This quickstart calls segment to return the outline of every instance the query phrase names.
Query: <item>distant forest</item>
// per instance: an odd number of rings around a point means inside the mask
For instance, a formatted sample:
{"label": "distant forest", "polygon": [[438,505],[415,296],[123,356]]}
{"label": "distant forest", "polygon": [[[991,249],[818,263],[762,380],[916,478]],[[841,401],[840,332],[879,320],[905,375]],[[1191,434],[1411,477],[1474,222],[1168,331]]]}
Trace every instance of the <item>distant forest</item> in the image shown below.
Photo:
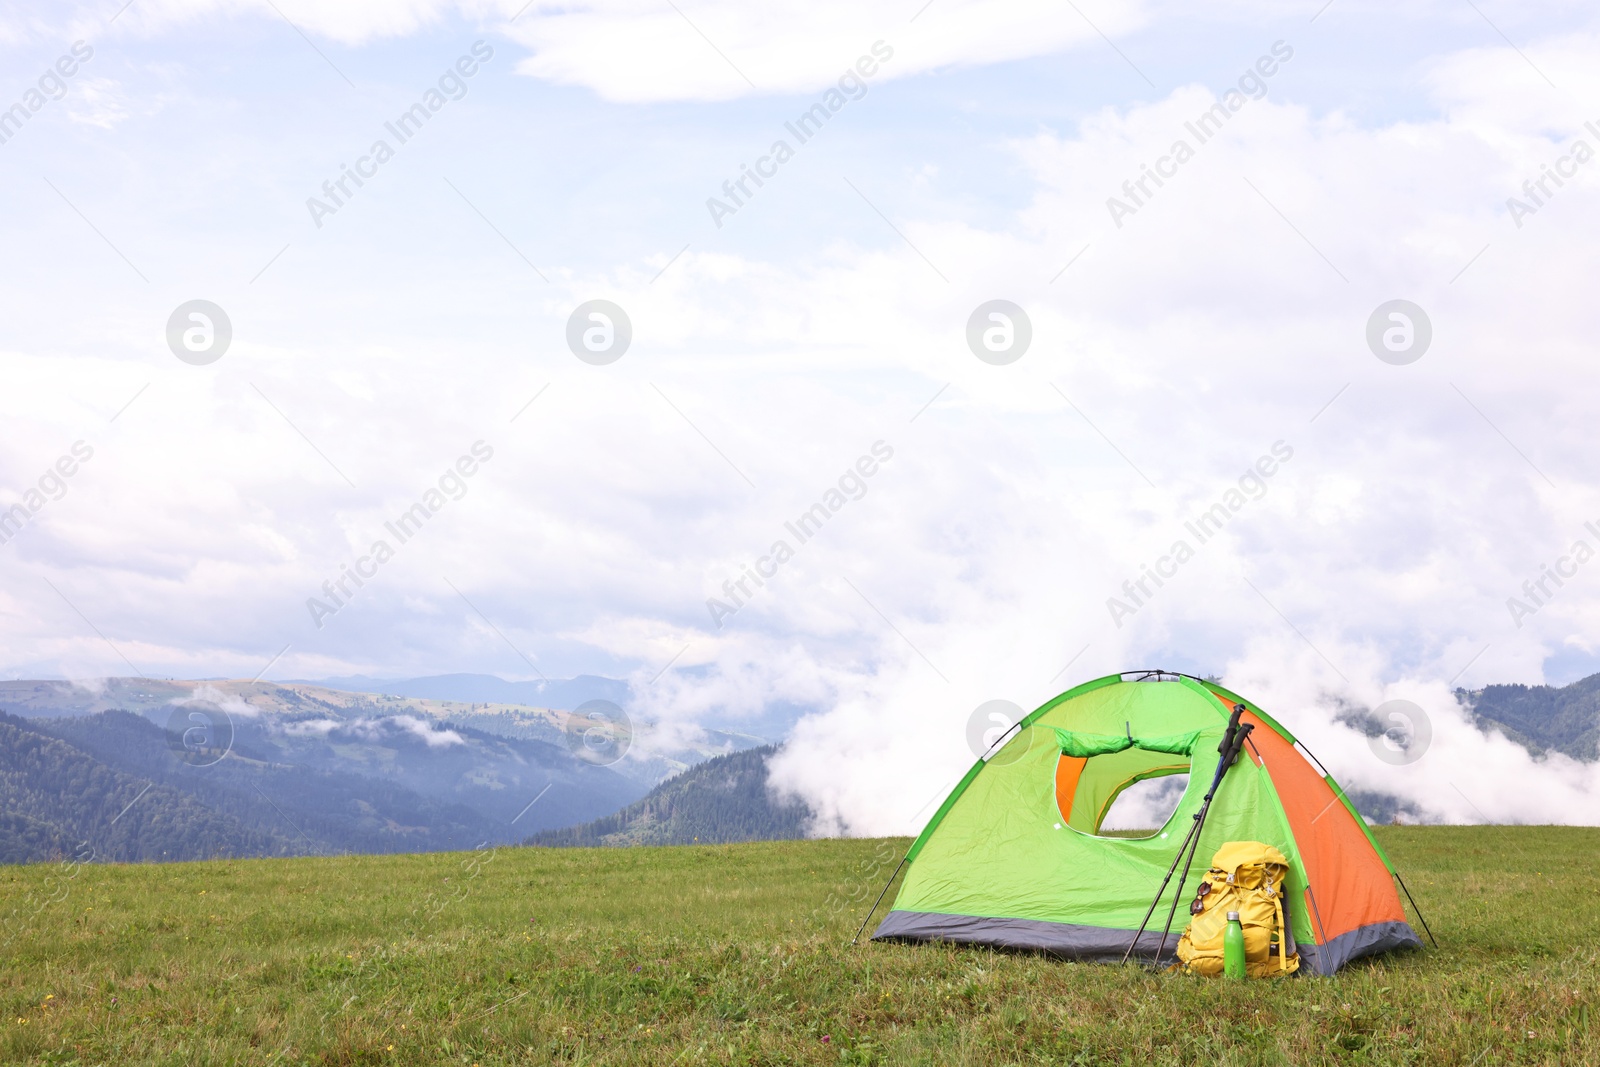
{"label": "distant forest", "polygon": [[1513,685],[1490,685],[1479,691],[1457,690],[1456,697],[1472,710],[1480,726],[1493,725],[1537,754],[1547,750],[1559,752],[1582,761],[1600,761],[1600,673],[1562,687]]}
{"label": "distant forest", "polygon": [[768,761],[777,748],[765,746],[717,757],[695,766],[660,784],[648,795],[619,812],[576,827],[542,832],[528,839],[527,844],[554,847],[653,845],[734,842],[804,838],[812,813],[802,802],[776,803],[768,793]]}
{"label": "distant forest", "polygon": [[483,839],[484,820],[468,809],[442,804],[377,779],[232,758],[211,768],[194,768],[174,758],[162,729],[143,717],[119,710],[44,722],[0,715],[0,862],[30,862],[91,852],[98,861],[190,860],[206,858],[409,851],[473,847]]}

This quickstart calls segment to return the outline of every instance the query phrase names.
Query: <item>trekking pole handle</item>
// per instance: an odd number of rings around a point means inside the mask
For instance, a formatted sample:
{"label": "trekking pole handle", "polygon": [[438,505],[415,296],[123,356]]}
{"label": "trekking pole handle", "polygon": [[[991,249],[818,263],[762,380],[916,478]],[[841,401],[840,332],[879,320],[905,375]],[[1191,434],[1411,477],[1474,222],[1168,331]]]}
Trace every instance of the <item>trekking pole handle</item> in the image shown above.
{"label": "trekking pole handle", "polygon": [[1246,709],[1242,704],[1236,703],[1233,708],[1224,736],[1218,748],[1219,753],[1226,753],[1232,744],[1240,726],[1240,719]]}
{"label": "trekking pole handle", "polygon": [[1226,772],[1233,764],[1242,748],[1245,739],[1254,728],[1253,724],[1246,723],[1239,726],[1238,730],[1231,733],[1225,745],[1218,749],[1221,754],[1213,780],[1205,796],[1205,802],[1209,803],[1216,793]]}
{"label": "trekking pole handle", "polygon": [[1229,762],[1231,766],[1243,749],[1247,738],[1254,729],[1254,724],[1246,723],[1241,725],[1234,738],[1233,750]]}

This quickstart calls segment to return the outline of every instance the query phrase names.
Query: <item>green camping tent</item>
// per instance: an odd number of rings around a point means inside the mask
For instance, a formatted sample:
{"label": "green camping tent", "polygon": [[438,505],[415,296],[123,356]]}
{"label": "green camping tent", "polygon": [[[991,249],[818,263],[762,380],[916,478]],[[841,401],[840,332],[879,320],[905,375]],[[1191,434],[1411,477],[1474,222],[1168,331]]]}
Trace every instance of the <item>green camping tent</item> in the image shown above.
{"label": "green camping tent", "polygon": [[[1202,872],[1217,848],[1229,841],[1259,841],[1275,846],[1289,858],[1289,924],[1305,970],[1329,975],[1354,957],[1421,944],[1406,920],[1388,859],[1341,789],[1304,751],[1293,735],[1259,709],[1212,682],[1166,672],[1108,676],[1074,688],[1044,704],[970,770],[930,820],[908,853],[905,881],[874,939],[958,942],[1043,951],[1075,959],[1114,961],[1123,958],[1198,811],[1218,761],[1217,748],[1236,703],[1254,727],[1237,762],[1226,772],[1203,826],[1194,864]],[[1164,825],[1142,838],[1103,834],[1104,817],[1120,792],[1142,779],[1189,773],[1183,797]],[[1159,926],[1142,934],[1136,951],[1146,958],[1173,951],[1186,918],[1185,902],[1164,941]],[[1178,887],[1174,877],[1157,909],[1164,920]]]}

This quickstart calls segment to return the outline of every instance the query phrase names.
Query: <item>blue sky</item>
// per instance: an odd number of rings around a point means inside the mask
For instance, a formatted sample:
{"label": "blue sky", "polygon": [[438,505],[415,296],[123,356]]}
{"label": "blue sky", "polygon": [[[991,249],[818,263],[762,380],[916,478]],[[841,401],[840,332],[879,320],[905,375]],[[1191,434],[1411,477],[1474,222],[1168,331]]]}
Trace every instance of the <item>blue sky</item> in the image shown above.
{"label": "blue sky", "polygon": [[[1431,797],[1439,781],[1396,781],[1338,714],[1403,696],[1431,709],[1460,762],[1522,759],[1460,721],[1451,686],[1569,680],[1595,669],[1596,579],[1583,568],[1517,619],[1508,604],[1600,521],[1591,468],[1594,169],[1582,166],[1518,227],[1505,204],[1600,118],[1593,15],[1577,4],[1219,4],[1202,16],[1164,4],[694,5],[323,4],[137,0],[131,5],[21,5],[0,16],[1,105],[16,101],[78,39],[95,54],[0,150],[4,391],[0,507],[20,498],[80,439],[95,452],[0,550],[0,669],[24,677],[330,675],[487,671],[514,678],[604,673],[634,680],[643,712],[672,721],[735,723],[778,703],[814,709],[797,731],[788,779],[851,829],[902,825],[871,760],[891,759],[912,778],[961,764],[965,716],[987,698],[1032,706],[1077,680],[1143,664],[1216,672],[1315,723],[1361,784]],[[715,227],[705,203],[880,40],[895,55],[737,214]],[[895,453],[821,535],[720,627],[707,606],[879,440]],[[319,229],[305,204],[481,40],[494,56]],[[1278,41],[1294,56],[1121,227],[1106,206]],[[1129,617],[1111,605],[1278,441],[1294,452],[1263,490]],[[480,440],[494,456],[330,618],[308,607]],[[621,360],[592,367],[566,348],[567,317],[594,298],[624,307],[635,337]],[[176,359],[163,332],[176,307],[199,298],[222,306],[234,329],[230,349],[204,367]],[[1394,298],[1425,308],[1435,339],[1417,362],[1394,367],[1366,348],[1367,318]],[[1025,308],[1034,342],[1016,363],[992,367],[967,348],[967,318],[993,298]],[[1561,812],[1594,784],[1574,769],[1545,798],[1479,798],[1502,814]]]}

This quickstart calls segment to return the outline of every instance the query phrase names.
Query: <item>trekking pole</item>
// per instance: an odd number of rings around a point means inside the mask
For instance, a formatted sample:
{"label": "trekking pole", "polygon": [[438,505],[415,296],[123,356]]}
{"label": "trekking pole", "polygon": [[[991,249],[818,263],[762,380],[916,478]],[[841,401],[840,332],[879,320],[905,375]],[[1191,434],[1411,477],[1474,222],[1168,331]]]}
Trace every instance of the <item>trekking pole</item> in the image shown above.
{"label": "trekking pole", "polygon": [[[1156,954],[1152,962],[1152,968],[1159,968],[1165,948],[1165,938],[1169,935],[1179,901],[1181,900],[1188,875],[1191,871],[1194,857],[1199,845],[1204,821],[1209,809],[1211,798],[1209,795],[1196,819],[1195,832],[1188,856],[1183,865],[1183,869],[1176,887],[1165,926],[1157,945]],[[1240,737],[1251,728],[1247,725],[1241,729]]]}
{"label": "trekking pole", "polygon": [[[1188,841],[1188,853],[1186,859],[1181,847],[1168,876],[1169,880],[1181,860],[1183,867],[1183,873],[1174,891],[1174,895],[1167,920],[1157,946],[1156,953],[1151,964],[1152,968],[1159,967],[1160,961],[1165,949],[1165,938],[1169,934],[1178,903],[1181,899],[1189,871],[1191,870],[1194,856],[1197,851],[1205,818],[1208,812],[1211,799],[1209,795],[1195,816],[1191,836]],[[1160,894],[1152,904],[1152,911],[1159,902]]]}
{"label": "trekking pole", "polygon": [[[1200,841],[1201,831],[1212,802],[1226,771],[1237,759],[1247,738],[1254,728],[1253,724],[1241,724],[1234,736],[1230,751],[1224,754],[1223,764],[1208,794],[1198,815],[1195,838],[1178,883],[1154,963],[1158,966],[1164,947],[1165,938],[1170,931],[1177,905],[1180,899]],[[1236,713],[1243,708],[1236,706]]]}
{"label": "trekking pole", "polygon": [[1125,954],[1121,962],[1125,964],[1133,953],[1139,939],[1143,934],[1184,852],[1189,848],[1191,840],[1196,835],[1199,815],[1197,814],[1179,847],[1178,852],[1168,870],[1158,891]]}
{"label": "trekking pole", "polygon": [[[1242,705],[1236,705],[1219,748],[1219,764],[1214,776],[1212,785],[1204,799],[1201,808],[1194,816],[1189,830],[1182,842],[1149,908],[1121,962],[1126,963],[1134,951],[1179,863],[1183,858],[1186,850],[1192,853],[1191,842],[1196,840],[1212,797],[1226,767],[1227,750],[1231,749],[1243,709]],[[1161,946],[1158,946],[1158,960]]]}
{"label": "trekking pole", "polygon": [[1243,704],[1235,704],[1222,742],[1219,746],[1220,757],[1213,779],[1200,808],[1193,817],[1193,824],[1178,852],[1123,958],[1124,964],[1131,957],[1173,875],[1187,848],[1189,856],[1183,879],[1176,890],[1166,929],[1157,948],[1155,962],[1159,962],[1182,889],[1194,853],[1198,848],[1200,834],[1211,803],[1227,770],[1240,751],[1244,737],[1254,728],[1252,724],[1240,725],[1240,719],[1245,710]]}
{"label": "trekking pole", "polygon": [[[1196,817],[1194,837],[1174,894],[1168,917],[1158,944],[1152,967],[1159,967],[1165,948],[1165,939],[1169,934],[1184,887],[1200,842],[1201,832],[1215,793],[1222,779],[1220,773]],[[1253,724],[1243,724],[1234,738],[1234,743],[1230,751],[1224,758],[1224,766],[1230,766],[1242,749],[1243,741],[1253,729]]]}

